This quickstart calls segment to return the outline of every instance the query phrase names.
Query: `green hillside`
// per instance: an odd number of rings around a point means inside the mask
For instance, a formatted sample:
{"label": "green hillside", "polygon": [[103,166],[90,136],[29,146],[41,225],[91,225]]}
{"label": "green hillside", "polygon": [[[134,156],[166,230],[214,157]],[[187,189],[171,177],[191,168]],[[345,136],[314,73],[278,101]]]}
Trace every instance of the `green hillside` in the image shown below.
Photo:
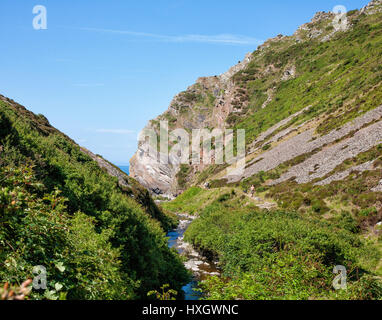
{"label": "green hillside", "polygon": [[[253,53],[254,58],[245,69],[237,73],[233,78],[235,82],[244,91],[238,92],[237,101],[243,97],[248,104],[240,114],[231,114],[227,121],[238,128],[246,130],[247,142],[251,143],[257,135],[280,121],[308,106],[312,107],[306,112],[293,121],[300,123],[313,118],[323,117],[315,130],[321,135],[338,127],[371,109],[379,106],[382,101],[381,83],[382,79],[382,62],[381,58],[382,38],[382,13],[367,15],[355,10],[347,14],[348,23],[351,27],[345,32],[339,32],[332,35],[329,41],[323,41],[324,37],[333,31],[332,19],[328,18],[309,23],[307,28],[322,32],[318,38],[309,38],[307,31],[301,30],[297,31],[296,35],[289,37],[283,37],[276,41],[272,41],[262,50],[258,50]],[[272,99],[264,108],[260,108],[267,97],[267,92],[271,92]],[[283,78],[284,72],[293,68],[295,72],[293,76]],[[269,72],[264,72],[268,66],[273,66]]]}
{"label": "green hillside", "polygon": [[177,223],[175,218],[163,214],[153,202],[147,191],[138,185],[132,178],[125,176],[125,186],[120,186],[117,178],[111,176],[86,154],[81,151],[79,146],[66,136],[52,127],[44,116],[31,113],[16,103],[1,96],[0,106],[0,283],[19,285],[32,276],[33,267],[41,265],[47,269],[48,290],[32,291],[31,298],[102,299],[127,299],[146,298],[147,292],[166,284],[177,290],[188,281],[189,276],[176,253],[168,249],[164,231]]}

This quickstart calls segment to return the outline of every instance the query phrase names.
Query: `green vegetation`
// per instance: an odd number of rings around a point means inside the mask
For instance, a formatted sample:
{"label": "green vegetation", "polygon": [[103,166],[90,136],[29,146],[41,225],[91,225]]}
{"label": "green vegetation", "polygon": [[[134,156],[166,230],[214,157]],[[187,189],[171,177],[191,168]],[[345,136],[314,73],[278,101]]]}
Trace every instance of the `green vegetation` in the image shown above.
{"label": "green vegetation", "polygon": [[163,203],[162,207],[167,210],[174,213],[179,212],[186,212],[192,214],[197,213],[207,202],[212,200],[219,192],[218,190],[206,190],[206,192],[203,192],[203,189],[198,187],[192,187],[172,201],[167,203]]}
{"label": "green vegetation", "polygon": [[184,189],[186,186],[188,181],[187,179],[192,169],[190,165],[182,164],[181,165],[179,171],[176,176],[178,184],[178,186],[182,189]]}
{"label": "green vegetation", "polygon": [[[340,181],[333,181],[330,185],[318,186],[314,185],[315,182],[321,179],[317,179],[307,184],[298,184],[294,182],[285,182],[270,188],[265,188],[270,191],[267,196],[276,200],[281,208],[292,210],[299,210],[303,212],[309,211],[313,207],[314,211],[320,213],[324,213],[330,210],[333,213],[338,214],[345,209],[351,212],[355,218],[360,219],[359,211],[377,206],[382,199],[381,194],[369,191],[382,179],[382,174],[380,169],[382,157],[381,154],[381,144],[365,152],[361,153],[357,156],[351,159],[345,161],[322,179],[360,164],[374,160],[373,164],[374,170],[363,172],[364,173],[351,172],[347,178]],[[373,222],[379,215],[374,215],[369,222]],[[265,176],[269,176],[272,173],[266,173]],[[366,219],[361,218],[365,223],[367,223]],[[336,203],[341,203],[341,206],[337,206]],[[252,177],[249,181],[254,181]]]}
{"label": "green vegetation", "polygon": [[[317,40],[307,40],[297,43],[289,37],[272,43],[265,53],[258,51],[253,52],[253,59],[246,69],[242,70],[234,76],[234,81],[248,93],[249,107],[245,117],[234,114],[227,120],[230,125],[234,124],[235,128],[246,129],[247,144],[251,143],[259,134],[278,122],[308,106],[312,106],[309,111],[304,112],[298,119],[300,123],[323,114],[329,117],[317,127],[317,133],[324,134],[343,125],[343,124],[380,105],[382,98],[382,91],[380,86],[382,78],[381,58],[382,36],[382,13],[372,15],[362,15],[355,19],[351,13],[350,22],[354,25],[349,31],[336,34],[330,41],[324,42]],[[288,80],[281,81],[284,70],[292,65],[296,67],[296,76]],[[272,99],[263,110],[260,106],[264,103],[269,89],[273,90]],[[270,65],[274,67],[270,71],[264,72]]]}
{"label": "green vegetation", "polygon": [[108,175],[70,139],[49,125],[45,117],[34,115],[16,103],[0,101],[0,283],[19,285],[28,278],[33,278],[33,266],[43,265],[48,271],[48,289],[39,291],[33,290],[30,297],[34,299],[126,299],[147,298],[147,291],[159,289],[163,284],[168,284],[177,291],[188,281],[189,276],[176,252],[168,249],[165,231],[177,222],[173,217],[165,215],[154,203],[146,191],[132,179],[126,176],[129,187],[120,187],[117,179]]}
{"label": "green vegetation", "polygon": [[[318,217],[278,210],[272,211],[262,211],[255,207],[247,197],[234,189],[225,189],[205,190],[197,188],[192,188],[166,207],[173,210],[180,208],[194,212],[191,203],[206,203],[199,212],[201,217],[195,220],[186,232],[186,240],[210,257],[218,258],[224,274],[221,278],[213,277],[201,283],[207,299],[382,299],[382,284],[375,275],[374,270],[382,255],[372,243],[363,240],[359,235],[359,229],[355,228],[348,216],[336,221],[327,221]],[[348,272],[348,289],[339,291],[333,290],[332,283],[334,278],[333,269],[337,265],[344,265]]]}
{"label": "green vegetation", "polygon": [[198,174],[195,179],[195,184],[198,185],[205,181],[210,177],[215,174],[221,171],[228,166],[228,164],[224,164],[218,165],[214,164],[207,167],[206,169],[199,173]]}
{"label": "green vegetation", "polygon": [[157,300],[174,300],[178,293],[174,290],[173,289],[169,289],[169,285],[167,283],[160,288],[163,291],[161,292],[155,290],[148,292],[147,296],[155,296]]}

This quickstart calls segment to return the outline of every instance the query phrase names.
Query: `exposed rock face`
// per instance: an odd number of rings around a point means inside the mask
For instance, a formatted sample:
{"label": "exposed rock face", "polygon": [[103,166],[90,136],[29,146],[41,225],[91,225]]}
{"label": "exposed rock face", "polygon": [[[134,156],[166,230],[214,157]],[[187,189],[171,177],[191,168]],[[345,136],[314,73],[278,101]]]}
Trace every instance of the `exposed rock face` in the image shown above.
{"label": "exposed rock face", "polygon": [[[300,183],[308,182],[316,178],[324,176],[345,160],[353,157],[358,154],[367,150],[381,142],[382,138],[382,120],[361,130],[362,127],[382,118],[382,106],[380,106],[344,126],[340,130],[335,130],[324,136],[314,139],[314,129],[310,129],[287,140],[270,150],[260,155],[253,160],[251,165],[246,169],[243,176],[227,177],[228,180],[232,182],[247,178],[261,171],[268,171],[287,161],[321,148],[343,138],[352,132],[356,132],[352,138],[348,138],[318,152],[302,163],[293,167],[280,178],[272,182],[272,184],[277,184],[293,177]],[[314,170],[314,174],[308,175]]]}
{"label": "exposed rock face", "polygon": [[369,15],[374,14],[378,12],[381,12],[382,10],[381,3],[382,5],[382,0],[372,0],[368,5],[361,9],[361,13],[364,13]]}
{"label": "exposed rock face", "polygon": [[[144,130],[153,130],[159,135],[159,122],[164,120],[169,122],[170,131],[179,128],[185,129],[190,132],[194,129],[218,128],[223,129],[226,127],[226,120],[229,114],[234,111],[234,103],[237,87],[232,80],[233,75],[245,68],[251,60],[252,54],[248,53],[243,60],[226,72],[218,76],[210,77],[203,77],[198,79],[195,84],[183,92],[174,97],[168,109],[165,113],[149,123]],[[176,175],[179,170],[180,164],[180,158],[170,155],[166,164],[159,160],[166,156],[158,151],[153,151],[155,147],[147,141],[139,144],[137,152],[130,161],[130,175],[153,193],[169,196],[177,195],[180,189],[177,183]],[[200,165],[194,166],[197,170],[202,170],[207,166],[202,162]]]}
{"label": "exposed rock face", "polygon": [[219,76],[220,79],[224,84],[229,85],[231,82],[231,78],[238,72],[244,69],[248,64],[251,60],[252,53],[247,53],[243,61],[240,62],[236,65],[231,68],[226,72]]}
{"label": "exposed rock face", "polygon": [[175,158],[169,157],[168,164],[163,164],[158,161],[158,157],[160,160],[161,154],[159,153],[155,153],[159,156],[154,158],[148,150],[153,148],[148,144],[142,144],[139,148],[137,153],[133,157],[130,162],[130,175],[134,178],[150,191],[155,194],[159,194],[170,195],[176,192],[172,187],[175,183],[175,177],[180,165]]}
{"label": "exposed rock face", "polygon": [[[250,152],[252,153],[257,150],[260,149],[255,147],[265,141],[265,139],[275,133],[277,130],[286,125],[293,119],[295,118],[311,107],[309,106],[302,110],[286,118],[259,135],[259,137],[255,140],[253,142],[250,146]],[[276,141],[280,138],[288,134],[291,131],[296,129],[292,127],[290,127],[286,129],[281,131],[272,138],[271,141]],[[252,162],[256,162],[256,158],[255,160]]]}
{"label": "exposed rock face", "polygon": [[374,192],[382,192],[382,180],[381,180],[378,185],[374,188],[371,190]]}
{"label": "exposed rock face", "polygon": [[335,174],[327,178],[316,183],[314,184],[317,185],[325,185],[329,184],[333,181],[339,181],[344,179],[349,176],[352,172],[362,172],[370,170],[371,170],[375,167],[373,167],[374,161],[369,161],[358,166],[354,166],[344,171]]}
{"label": "exposed rock face", "polygon": [[353,137],[344,140],[330,147],[325,148],[302,163],[293,167],[279,179],[276,180],[272,183],[276,184],[294,177],[298,183],[306,183],[318,178],[322,177],[329,173],[346,160],[357,156],[359,153],[367,151],[382,141],[382,120],[376,123],[358,131]]}
{"label": "exposed rock face", "polygon": [[282,80],[285,81],[290,79],[294,77],[296,73],[296,69],[295,66],[293,66],[285,70],[284,74],[283,75]]}

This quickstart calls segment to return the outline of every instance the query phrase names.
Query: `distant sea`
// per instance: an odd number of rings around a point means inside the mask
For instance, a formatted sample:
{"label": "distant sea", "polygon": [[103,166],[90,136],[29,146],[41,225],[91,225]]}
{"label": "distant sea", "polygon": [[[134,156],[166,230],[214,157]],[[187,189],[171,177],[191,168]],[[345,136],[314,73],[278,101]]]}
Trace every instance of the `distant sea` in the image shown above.
{"label": "distant sea", "polygon": [[120,169],[124,172],[129,175],[129,166],[119,166]]}

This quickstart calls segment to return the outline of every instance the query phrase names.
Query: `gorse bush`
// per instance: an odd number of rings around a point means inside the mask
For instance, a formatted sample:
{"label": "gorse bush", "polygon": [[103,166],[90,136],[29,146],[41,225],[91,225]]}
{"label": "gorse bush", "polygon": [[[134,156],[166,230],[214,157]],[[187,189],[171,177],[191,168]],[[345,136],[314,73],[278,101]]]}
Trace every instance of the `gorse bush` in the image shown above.
{"label": "gorse bush", "polygon": [[32,298],[103,299],[129,299],[143,297],[147,298],[147,291],[158,289],[165,283],[177,290],[188,281],[189,276],[175,251],[168,249],[164,229],[174,224],[174,219],[167,216],[157,208],[145,190],[132,179],[128,178],[129,188],[120,187],[116,178],[110,176],[105,172],[71,140],[50,126],[46,119],[28,112],[17,104],[0,101],[0,144],[1,148],[0,173],[0,283],[19,283],[32,276],[33,266],[42,265],[47,269],[48,289],[30,293]]}
{"label": "gorse bush", "polygon": [[[35,193],[41,188],[41,184],[37,183],[30,167],[22,167],[15,169],[2,166],[0,175],[3,186],[0,191],[1,205],[1,217],[0,242],[3,248],[1,255],[1,260],[4,265],[0,272],[0,278],[10,283],[17,283],[23,278],[30,277],[34,266],[43,265],[48,271],[48,277],[49,291],[59,287],[69,293],[68,298],[84,299],[111,298],[120,299],[132,297],[134,287],[130,284],[126,286],[119,272],[119,250],[112,248],[108,240],[110,236],[105,233],[99,234],[94,231],[92,218],[80,213],[75,214],[72,218],[68,215],[65,203],[66,199],[60,196],[60,192],[57,190],[40,198]],[[34,290],[31,297],[40,297]],[[43,297],[54,298],[51,294]]]}

